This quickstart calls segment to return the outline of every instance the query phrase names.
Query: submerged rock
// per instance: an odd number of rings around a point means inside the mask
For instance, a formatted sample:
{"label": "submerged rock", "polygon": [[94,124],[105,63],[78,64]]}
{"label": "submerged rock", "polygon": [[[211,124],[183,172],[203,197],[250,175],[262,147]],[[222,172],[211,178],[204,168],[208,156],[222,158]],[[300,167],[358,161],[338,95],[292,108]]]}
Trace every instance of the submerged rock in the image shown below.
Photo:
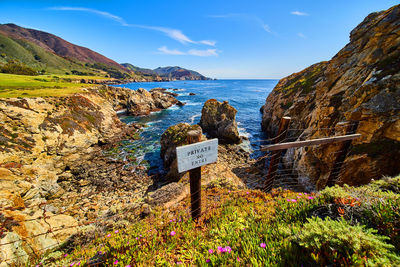
{"label": "submerged rock", "polygon": [[205,133],[209,136],[213,138],[218,138],[220,143],[227,144],[240,143],[241,139],[240,139],[236,121],[235,122],[235,117],[237,110],[230,105],[225,101],[221,103],[214,99],[210,99],[205,102],[202,111],[201,119],[199,124]]}

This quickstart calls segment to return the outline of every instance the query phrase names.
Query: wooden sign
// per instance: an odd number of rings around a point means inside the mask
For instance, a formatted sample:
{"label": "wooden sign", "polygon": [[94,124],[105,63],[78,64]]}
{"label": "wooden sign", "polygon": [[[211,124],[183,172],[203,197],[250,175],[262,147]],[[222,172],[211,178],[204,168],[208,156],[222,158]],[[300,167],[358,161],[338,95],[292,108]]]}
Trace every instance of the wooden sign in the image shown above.
{"label": "wooden sign", "polygon": [[218,139],[209,140],[188,145],[177,147],[176,149],[178,165],[178,169],[179,173],[180,173],[208,164],[212,163],[217,161],[218,157]]}

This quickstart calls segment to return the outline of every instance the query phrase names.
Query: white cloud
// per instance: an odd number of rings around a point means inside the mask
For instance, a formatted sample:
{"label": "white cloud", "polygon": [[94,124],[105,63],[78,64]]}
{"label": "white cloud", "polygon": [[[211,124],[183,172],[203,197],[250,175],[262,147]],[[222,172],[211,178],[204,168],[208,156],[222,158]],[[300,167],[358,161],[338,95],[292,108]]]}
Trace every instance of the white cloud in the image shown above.
{"label": "white cloud", "polygon": [[272,33],[270,28],[269,25],[264,22],[260,17],[253,15],[249,14],[235,13],[228,13],[230,14],[211,15],[209,15],[209,17],[216,18],[236,18],[243,19],[255,22],[257,24],[265,31],[269,33]]}
{"label": "white cloud", "polygon": [[185,52],[175,49],[172,50],[167,48],[166,46],[161,46],[163,47],[158,48],[158,52],[162,54],[171,55],[187,55],[205,57],[214,56],[218,56],[218,53],[216,49],[205,49],[207,50],[190,49],[189,51]]}
{"label": "white cloud", "polygon": [[298,36],[302,38],[306,38],[306,37],[302,32],[298,32],[300,33],[297,33],[297,37]]}
{"label": "white cloud", "polygon": [[189,55],[205,57],[212,56],[218,56],[217,50],[215,49],[210,49],[202,50],[192,49],[188,51],[188,53]]}
{"label": "white cloud", "polygon": [[95,9],[78,7],[51,7],[50,10],[70,11],[80,11],[92,13],[102,16],[106,18],[111,19],[120,23],[121,25],[126,26],[127,26],[126,22],[120,17],[107,12],[101,11]]}
{"label": "white cloud", "polygon": [[118,22],[123,26],[140,28],[152,30],[164,33],[164,34],[173,39],[183,44],[191,43],[192,44],[201,44],[211,46],[215,46],[216,41],[208,40],[196,41],[192,40],[184,34],[181,30],[164,27],[156,26],[152,26],[136,24],[128,24],[124,19],[120,17],[107,12],[101,11],[95,9],[80,7],[51,7],[50,10],[73,11],[77,11],[93,13]]}
{"label": "white cloud", "polygon": [[296,11],[292,11],[291,13],[292,15],[303,16],[307,16],[310,14],[304,13],[306,12]]}
{"label": "white cloud", "polygon": [[158,48],[158,51],[163,54],[172,55],[185,55],[186,53],[175,49],[173,50],[168,49],[166,46],[161,46],[163,47]]}

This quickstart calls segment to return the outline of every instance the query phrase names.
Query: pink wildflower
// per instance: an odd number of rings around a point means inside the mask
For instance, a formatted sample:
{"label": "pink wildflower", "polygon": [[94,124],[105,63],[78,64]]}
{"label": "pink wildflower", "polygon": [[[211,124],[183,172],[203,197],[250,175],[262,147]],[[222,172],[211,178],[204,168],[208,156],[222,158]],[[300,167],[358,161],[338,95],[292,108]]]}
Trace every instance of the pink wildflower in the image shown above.
{"label": "pink wildflower", "polygon": [[302,196],[302,193],[298,193],[299,196]]}
{"label": "pink wildflower", "polygon": [[238,256],[236,260],[239,261],[240,261],[240,258]]}
{"label": "pink wildflower", "polygon": [[309,197],[307,198],[311,200],[315,198],[311,196],[309,196]]}
{"label": "pink wildflower", "polygon": [[206,263],[210,263],[212,261],[210,259],[206,259]]}
{"label": "pink wildflower", "polygon": [[209,249],[208,251],[211,255],[214,251],[212,249]]}
{"label": "pink wildflower", "polygon": [[111,234],[108,234],[107,237],[111,237]]}
{"label": "pink wildflower", "polygon": [[64,257],[67,257],[68,255],[69,254],[64,254]]}
{"label": "pink wildflower", "polygon": [[264,243],[260,243],[260,247],[262,248],[266,248],[266,244]]}
{"label": "pink wildflower", "polygon": [[290,202],[292,200],[290,199],[286,199],[286,201]]}
{"label": "pink wildflower", "polygon": [[297,202],[297,200],[295,199],[291,199],[291,202]]}
{"label": "pink wildflower", "polygon": [[140,238],[136,237],[136,241],[137,240]]}
{"label": "pink wildflower", "polygon": [[70,267],[74,266],[76,264],[74,262],[70,264]]}
{"label": "pink wildflower", "polygon": [[246,194],[249,194],[249,192],[246,192]]}
{"label": "pink wildflower", "polygon": [[81,263],[82,262],[79,262],[75,265],[79,266]]}
{"label": "pink wildflower", "polygon": [[177,233],[175,231],[171,231],[170,235],[173,236]]}
{"label": "pink wildflower", "polygon": [[226,246],[225,248],[226,252],[231,253],[232,250],[230,246]]}
{"label": "pink wildflower", "polygon": [[183,262],[179,261],[175,263],[178,265],[183,264]]}
{"label": "pink wildflower", "polygon": [[131,265],[127,265],[124,267],[131,267]]}
{"label": "pink wildflower", "polygon": [[118,260],[115,260],[113,264],[116,265],[118,264]]}
{"label": "pink wildflower", "polygon": [[115,230],[115,233],[119,233],[119,230]]}

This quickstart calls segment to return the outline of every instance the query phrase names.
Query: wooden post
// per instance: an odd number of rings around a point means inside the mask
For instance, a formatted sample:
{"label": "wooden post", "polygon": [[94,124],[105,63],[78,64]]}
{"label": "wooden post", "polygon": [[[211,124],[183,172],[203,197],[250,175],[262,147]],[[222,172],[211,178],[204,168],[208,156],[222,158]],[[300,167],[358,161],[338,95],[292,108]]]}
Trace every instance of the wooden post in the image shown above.
{"label": "wooden post", "polygon": [[[276,173],[282,152],[282,150],[276,150],[278,151],[273,151],[272,154],[270,162],[267,176],[264,182],[264,190],[266,191],[270,190]],[[276,144],[281,142],[286,138],[290,121],[291,121],[291,117],[283,117],[281,119],[278,131],[277,136],[274,143]]]}
{"label": "wooden post", "polygon": [[[191,205],[191,214],[193,220],[198,219],[201,215],[201,167],[199,167],[189,171],[190,179],[190,183]],[[202,133],[201,131],[192,130],[187,133],[187,139],[189,144],[200,142]]]}
{"label": "wooden post", "polygon": [[[335,183],[340,173],[345,159],[352,142],[352,140],[348,140],[343,142],[339,150],[340,152],[337,156],[332,167],[326,186],[333,186]],[[351,134],[355,134],[357,130],[359,123],[359,121],[350,121],[348,127],[347,125],[346,130],[345,135]]]}

